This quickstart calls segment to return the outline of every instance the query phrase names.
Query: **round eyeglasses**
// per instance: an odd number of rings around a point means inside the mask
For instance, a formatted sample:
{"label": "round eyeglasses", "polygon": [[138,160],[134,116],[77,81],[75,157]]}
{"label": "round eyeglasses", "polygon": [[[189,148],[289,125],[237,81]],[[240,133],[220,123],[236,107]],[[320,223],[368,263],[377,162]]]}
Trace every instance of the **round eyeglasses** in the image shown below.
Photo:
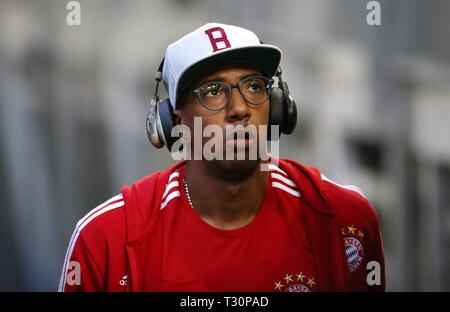
{"label": "round eyeglasses", "polygon": [[250,76],[235,84],[230,84],[219,81],[206,82],[191,92],[197,96],[200,102],[206,109],[214,111],[219,111],[225,108],[230,103],[233,88],[237,88],[247,103],[253,106],[260,106],[269,98],[272,90],[273,79],[262,76]]}

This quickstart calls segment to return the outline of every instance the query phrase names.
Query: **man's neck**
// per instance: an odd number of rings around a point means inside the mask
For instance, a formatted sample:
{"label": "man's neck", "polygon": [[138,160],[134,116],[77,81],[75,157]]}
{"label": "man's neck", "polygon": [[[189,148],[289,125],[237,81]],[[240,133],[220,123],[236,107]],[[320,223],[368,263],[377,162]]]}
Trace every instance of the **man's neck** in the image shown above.
{"label": "man's neck", "polygon": [[268,171],[261,171],[259,163],[249,174],[238,179],[228,179],[224,178],[223,171],[219,174],[206,165],[204,161],[187,161],[185,175],[192,203],[195,210],[204,220],[212,226],[221,229],[234,229],[239,228],[247,224],[252,220],[259,210],[265,193],[268,176]]}

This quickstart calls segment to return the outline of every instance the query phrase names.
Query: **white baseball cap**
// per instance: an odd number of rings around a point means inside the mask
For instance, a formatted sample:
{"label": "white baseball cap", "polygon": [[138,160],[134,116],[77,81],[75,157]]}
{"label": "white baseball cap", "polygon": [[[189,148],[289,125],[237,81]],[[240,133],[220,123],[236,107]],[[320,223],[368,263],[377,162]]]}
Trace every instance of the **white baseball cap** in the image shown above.
{"label": "white baseball cap", "polygon": [[206,72],[219,66],[231,63],[244,64],[250,64],[258,67],[267,75],[271,76],[275,75],[281,60],[281,50],[275,46],[261,43],[257,36],[251,31],[240,27],[217,23],[208,23],[186,35],[177,41],[169,45],[166,51],[163,69],[163,81],[173,108],[177,107],[177,100],[182,91],[194,80],[201,74]]}

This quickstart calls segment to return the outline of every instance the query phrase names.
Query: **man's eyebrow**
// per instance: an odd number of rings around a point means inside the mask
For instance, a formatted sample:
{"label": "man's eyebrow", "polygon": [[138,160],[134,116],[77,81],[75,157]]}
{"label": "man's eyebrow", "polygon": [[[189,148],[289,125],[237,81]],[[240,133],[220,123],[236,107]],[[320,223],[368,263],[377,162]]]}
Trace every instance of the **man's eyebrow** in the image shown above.
{"label": "man's eyebrow", "polygon": [[215,78],[203,81],[200,83],[198,83],[196,88],[197,88],[204,84],[212,82],[225,82],[225,79],[220,77],[216,78]]}
{"label": "man's eyebrow", "polygon": [[258,76],[262,76],[261,74],[257,73],[251,73],[247,74],[240,76],[240,80],[246,79],[246,78]]}
{"label": "man's eyebrow", "polygon": [[[207,80],[206,80],[202,82],[197,84],[197,86],[193,89],[196,89],[204,84],[212,82],[225,82],[225,79],[221,77],[216,77],[218,78],[214,78]],[[242,75],[239,77],[241,81],[242,80],[245,79],[249,77],[257,76],[261,76],[261,74],[257,73],[250,73],[248,74]]]}

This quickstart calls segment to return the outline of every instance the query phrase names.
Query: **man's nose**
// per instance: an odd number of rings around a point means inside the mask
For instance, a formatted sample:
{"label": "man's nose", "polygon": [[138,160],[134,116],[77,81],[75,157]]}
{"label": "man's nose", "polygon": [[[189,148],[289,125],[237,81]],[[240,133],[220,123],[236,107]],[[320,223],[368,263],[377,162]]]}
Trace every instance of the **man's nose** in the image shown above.
{"label": "man's nose", "polygon": [[227,118],[229,122],[234,123],[241,121],[248,121],[251,116],[251,111],[248,104],[238,88],[233,88],[231,92],[231,97],[227,112]]}

